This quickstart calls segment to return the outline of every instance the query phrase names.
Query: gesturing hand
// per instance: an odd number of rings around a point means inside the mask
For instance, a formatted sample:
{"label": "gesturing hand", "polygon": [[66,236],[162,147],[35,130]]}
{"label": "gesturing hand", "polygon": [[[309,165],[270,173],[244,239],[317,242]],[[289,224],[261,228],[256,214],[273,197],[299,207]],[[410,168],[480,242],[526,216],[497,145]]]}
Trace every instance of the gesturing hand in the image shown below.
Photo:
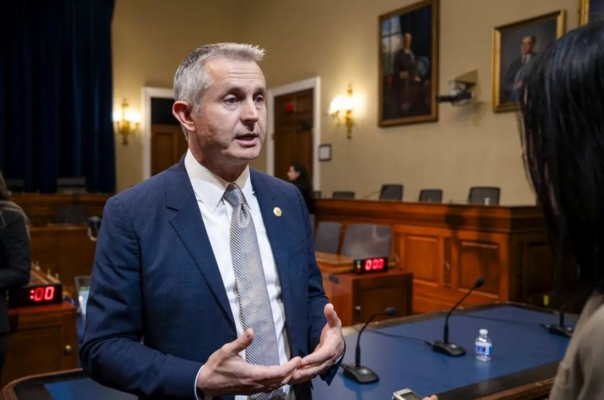
{"label": "gesturing hand", "polygon": [[326,371],[335,364],[337,360],[344,351],[344,341],[341,330],[342,324],[336,313],[332,304],[327,304],[324,309],[324,314],[326,318],[327,322],[321,333],[320,342],[313,353],[303,358],[295,370],[290,383],[297,384],[305,382]]}
{"label": "gesturing hand", "polygon": [[248,329],[234,341],[226,344],[209,357],[198,376],[196,385],[206,396],[237,395],[249,395],[261,392],[269,392],[289,383],[295,369],[301,361],[300,357],[293,358],[288,362],[278,366],[264,366],[251,364],[245,361],[238,353],[250,346],[254,339],[254,333],[252,329]]}

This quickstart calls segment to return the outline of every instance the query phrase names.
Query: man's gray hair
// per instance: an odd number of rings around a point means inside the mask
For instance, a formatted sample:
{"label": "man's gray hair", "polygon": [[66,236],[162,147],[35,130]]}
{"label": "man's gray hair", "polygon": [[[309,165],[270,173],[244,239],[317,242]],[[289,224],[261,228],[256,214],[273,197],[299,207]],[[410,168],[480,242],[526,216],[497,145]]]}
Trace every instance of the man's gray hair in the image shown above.
{"label": "man's gray hair", "polygon": [[194,113],[199,113],[201,100],[205,92],[211,84],[210,80],[205,70],[206,61],[216,58],[222,57],[235,60],[257,62],[263,58],[264,54],[264,50],[256,46],[248,44],[228,43],[219,43],[201,46],[195,50],[181,62],[177,70],[174,79],[174,95],[176,101],[187,101],[192,107]]}

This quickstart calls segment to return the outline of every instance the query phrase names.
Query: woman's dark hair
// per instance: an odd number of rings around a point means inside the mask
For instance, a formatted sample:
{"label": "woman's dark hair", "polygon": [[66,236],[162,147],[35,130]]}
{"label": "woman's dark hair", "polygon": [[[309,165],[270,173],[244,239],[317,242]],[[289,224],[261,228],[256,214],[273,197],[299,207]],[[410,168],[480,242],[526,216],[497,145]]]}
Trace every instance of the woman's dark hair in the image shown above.
{"label": "woman's dark hair", "polygon": [[521,108],[521,136],[527,171],[544,212],[549,232],[562,254],[570,254],[578,262],[581,281],[594,283],[602,291],[604,279],[604,22],[590,24],[569,32],[533,60],[522,73],[519,97]]}
{"label": "woman's dark hair", "polygon": [[10,196],[9,192],[8,187],[4,179],[1,170],[0,172],[0,200],[6,200],[6,201],[10,200]]}
{"label": "woman's dark hair", "polygon": [[306,169],[303,164],[297,162],[290,165],[292,166],[295,171],[299,173],[299,175],[296,181],[306,182],[310,182],[310,178],[308,173]]}

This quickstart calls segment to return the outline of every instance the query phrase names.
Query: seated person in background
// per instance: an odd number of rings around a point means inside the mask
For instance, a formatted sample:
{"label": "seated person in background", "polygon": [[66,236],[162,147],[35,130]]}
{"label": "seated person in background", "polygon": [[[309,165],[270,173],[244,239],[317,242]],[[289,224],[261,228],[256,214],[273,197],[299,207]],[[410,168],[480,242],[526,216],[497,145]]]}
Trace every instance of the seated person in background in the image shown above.
{"label": "seated person in background", "polygon": [[287,174],[287,176],[290,182],[296,186],[299,190],[303,198],[310,213],[312,213],[314,208],[313,205],[313,192],[312,183],[308,173],[305,167],[300,163],[294,163],[290,165]]}
{"label": "seated person in background", "polygon": [[523,154],[529,174],[546,218],[548,230],[555,241],[554,246],[574,258],[580,267],[578,273],[581,280],[592,285],[593,292],[584,307],[565,356],[559,367],[549,400],[587,400],[604,399],[604,112],[604,22],[597,22],[569,32],[534,60],[522,74],[523,86],[520,93],[523,127]]}
{"label": "seated person in background", "polygon": [[29,282],[31,265],[30,256],[30,247],[28,229],[28,219],[22,209],[10,199],[7,186],[0,171],[0,376],[2,372],[2,368],[6,357],[9,325],[7,300],[6,296],[7,290],[17,288],[25,285]]}

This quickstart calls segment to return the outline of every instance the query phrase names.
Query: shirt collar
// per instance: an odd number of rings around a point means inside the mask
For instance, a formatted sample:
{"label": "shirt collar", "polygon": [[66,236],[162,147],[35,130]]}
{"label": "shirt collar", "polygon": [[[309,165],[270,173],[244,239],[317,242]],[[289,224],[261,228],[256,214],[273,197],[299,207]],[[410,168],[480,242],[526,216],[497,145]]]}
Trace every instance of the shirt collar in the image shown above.
{"label": "shirt collar", "polygon": [[[186,170],[197,198],[206,206],[211,213],[214,213],[217,207],[223,199],[224,193],[229,182],[221,178],[199,163],[188,149],[184,161]],[[234,182],[240,187],[246,199],[251,198],[254,194],[250,178],[249,165],[245,169],[241,174]],[[249,207],[249,201],[246,201]]]}

